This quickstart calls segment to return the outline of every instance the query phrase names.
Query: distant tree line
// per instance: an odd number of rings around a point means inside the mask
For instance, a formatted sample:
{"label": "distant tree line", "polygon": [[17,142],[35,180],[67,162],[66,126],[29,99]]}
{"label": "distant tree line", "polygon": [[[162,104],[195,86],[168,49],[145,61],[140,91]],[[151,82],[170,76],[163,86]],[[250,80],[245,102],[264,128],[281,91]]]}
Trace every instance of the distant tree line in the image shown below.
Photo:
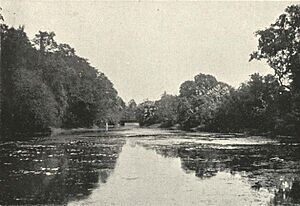
{"label": "distant tree line", "polygon": [[262,76],[258,74],[252,74],[248,82],[241,84],[239,88],[235,89],[225,83],[219,81],[211,75],[201,74],[196,75],[193,80],[188,80],[181,84],[178,97],[164,93],[159,101],[145,101],[138,105],[132,100],[127,107],[118,95],[111,81],[103,74],[90,65],[87,60],[76,55],[75,50],[67,44],[60,44],[55,41],[53,32],[39,32],[31,42],[24,31],[24,27],[14,28],[1,23],[1,68],[0,73],[1,131],[2,135],[27,132],[44,131],[52,127],[70,128],[100,126],[105,122],[116,123],[122,119],[134,121],[136,119],[143,126],[158,124],[162,127],[178,127],[185,130],[212,131],[221,132],[239,132],[243,131],[256,132],[267,132],[290,135],[300,134],[300,5],[293,5],[286,8],[285,12],[272,24],[267,28],[257,31],[258,41],[258,49],[250,55],[250,60],[265,60],[274,71],[274,75]]}
{"label": "distant tree line", "polygon": [[181,84],[179,96],[170,95],[166,93],[163,94],[160,100],[156,101],[145,101],[138,105],[136,115],[138,120],[142,126],[146,126],[154,124],[160,124],[161,127],[170,127],[177,125],[182,129],[188,130],[192,128],[206,129],[215,115],[217,108],[219,108],[226,95],[227,95],[234,89],[222,82],[217,81],[217,79],[211,75],[199,74],[194,76],[194,80],[188,80]]}
{"label": "distant tree line", "polygon": [[262,76],[256,73],[251,76],[249,81],[242,84],[237,90],[227,84],[218,81],[212,75],[199,74],[195,76],[194,81],[186,81],[180,85],[180,94],[176,96],[164,93],[160,99],[156,101],[145,101],[138,105],[135,112],[138,120],[141,126],[147,126],[157,124],[161,127],[170,127],[175,126],[180,129],[187,130],[218,132],[248,132],[261,133],[270,132],[280,134],[295,134],[297,130],[297,119],[295,118],[291,93],[285,90],[276,77],[272,75]]}
{"label": "distant tree line", "polygon": [[123,101],[119,96],[112,83],[107,77],[89,64],[88,60],[77,56],[74,49],[67,44],[60,44],[55,41],[53,32],[39,32],[31,42],[24,31],[24,27],[15,28],[2,24],[1,46],[1,80],[2,84],[1,105],[1,131],[2,135],[6,135],[18,133],[28,133],[45,131],[52,127],[70,128],[100,126],[105,122],[116,123],[121,117],[125,105]]}
{"label": "distant tree line", "polygon": [[126,105],[124,110],[123,113],[121,120],[121,122],[119,122],[123,125],[126,122],[134,122],[138,121],[136,119],[136,111],[137,105],[134,99],[133,99],[128,102],[128,105]]}
{"label": "distant tree line", "polygon": [[183,129],[188,130],[192,129],[201,131],[234,132],[246,131],[253,132],[269,132],[278,134],[295,135],[300,135],[300,5],[293,5],[286,8],[285,13],[279,16],[275,23],[270,25],[268,28],[256,32],[258,38],[258,49],[250,55],[250,61],[254,59],[260,60],[264,58],[276,74],[263,76],[256,74],[252,74],[248,82],[241,84],[239,88],[235,89],[224,83],[217,81],[216,78],[210,75],[200,74],[195,76],[193,81],[187,81],[181,84],[180,91],[178,96],[163,94],[160,100],[156,101],[146,101],[138,105],[136,113],[138,119],[141,125],[147,125],[158,124],[162,127],[170,127],[176,125]]}

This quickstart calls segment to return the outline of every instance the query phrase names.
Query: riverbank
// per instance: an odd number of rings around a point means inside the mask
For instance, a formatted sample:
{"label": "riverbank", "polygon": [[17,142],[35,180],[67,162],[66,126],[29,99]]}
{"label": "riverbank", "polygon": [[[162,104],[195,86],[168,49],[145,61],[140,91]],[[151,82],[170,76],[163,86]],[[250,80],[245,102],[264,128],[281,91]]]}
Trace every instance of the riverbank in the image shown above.
{"label": "riverbank", "polygon": [[49,128],[49,130],[41,132],[25,133],[18,133],[6,135],[1,136],[0,140],[3,141],[9,141],[28,140],[36,138],[51,137],[53,137],[61,135],[76,135],[92,133],[96,134],[99,133],[105,134],[106,132],[118,131],[122,131],[130,129],[131,128],[125,127],[117,127],[109,126],[108,131],[104,128],[72,128],[68,129],[62,128]]}
{"label": "riverbank", "polygon": [[51,136],[62,135],[80,134],[89,133],[94,133],[113,131],[122,131],[127,130],[130,128],[122,127],[109,127],[108,131],[104,128],[76,128],[70,129],[56,128],[52,128],[51,131]]}

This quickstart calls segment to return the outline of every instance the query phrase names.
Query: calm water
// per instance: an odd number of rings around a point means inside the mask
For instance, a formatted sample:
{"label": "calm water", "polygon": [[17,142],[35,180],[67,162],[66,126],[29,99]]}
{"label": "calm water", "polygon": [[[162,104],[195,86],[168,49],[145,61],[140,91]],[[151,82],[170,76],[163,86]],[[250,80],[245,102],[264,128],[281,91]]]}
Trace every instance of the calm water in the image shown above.
{"label": "calm water", "polygon": [[300,205],[300,144],[287,144],[256,137],[244,138],[231,135],[174,133],[163,130],[157,130],[133,128],[129,130],[109,133],[58,136],[45,139],[36,139],[29,141],[7,142],[0,143],[0,205],[33,204],[86,205]]}

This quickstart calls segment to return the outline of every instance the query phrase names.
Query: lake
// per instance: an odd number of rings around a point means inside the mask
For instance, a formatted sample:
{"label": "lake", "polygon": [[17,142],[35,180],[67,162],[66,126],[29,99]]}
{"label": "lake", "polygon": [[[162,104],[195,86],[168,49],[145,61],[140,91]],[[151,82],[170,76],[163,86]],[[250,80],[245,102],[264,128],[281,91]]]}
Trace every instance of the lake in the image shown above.
{"label": "lake", "polygon": [[134,128],[128,128],[121,131],[52,136],[45,138],[33,138],[27,141],[0,142],[0,205],[7,205],[37,204],[74,205],[238,205],[300,205],[300,145],[296,143],[281,142],[261,137],[246,137],[234,134],[188,133],[156,129]]}

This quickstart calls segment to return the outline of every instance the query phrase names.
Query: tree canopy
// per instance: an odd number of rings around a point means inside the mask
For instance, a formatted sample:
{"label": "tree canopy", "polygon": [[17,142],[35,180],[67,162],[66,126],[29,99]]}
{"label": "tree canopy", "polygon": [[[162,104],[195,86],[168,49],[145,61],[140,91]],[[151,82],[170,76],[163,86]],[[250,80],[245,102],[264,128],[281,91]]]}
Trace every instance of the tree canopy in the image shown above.
{"label": "tree canopy", "polygon": [[289,114],[293,120],[295,126],[294,130],[297,130],[297,133],[300,134],[300,127],[295,125],[300,125],[300,5],[291,5],[286,8],[284,13],[279,16],[275,22],[265,29],[257,31],[256,34],[259,37],[258,42],[258,50],[252,53],[249,60],[256,59],[260,60],[264,58],[274,71],[281,85],[285,87],[289,92],[290,90],[291,99],[289,107],[291,107]]}
{"label": "tree canopy", "polygon": [[67,44],[60,44],[55,41],[55,33],[40,31],[32,42],[29,40],[24,30],[24,27],[15,28],[4,25],[1,39],[3,51],[1,55],[2,65],[2,89],[3,93],[1,123],[2,121],[2,133],[6,134],[22,132],[34,132],[47,130],[51,127],[63,127],[68,128],[100,126],[106,122],[117,123],[121,117],[124,106],[124,102],[119,96],[112,83],[105,75],[89,64],[87,60],[76,55],[75,49]]}

